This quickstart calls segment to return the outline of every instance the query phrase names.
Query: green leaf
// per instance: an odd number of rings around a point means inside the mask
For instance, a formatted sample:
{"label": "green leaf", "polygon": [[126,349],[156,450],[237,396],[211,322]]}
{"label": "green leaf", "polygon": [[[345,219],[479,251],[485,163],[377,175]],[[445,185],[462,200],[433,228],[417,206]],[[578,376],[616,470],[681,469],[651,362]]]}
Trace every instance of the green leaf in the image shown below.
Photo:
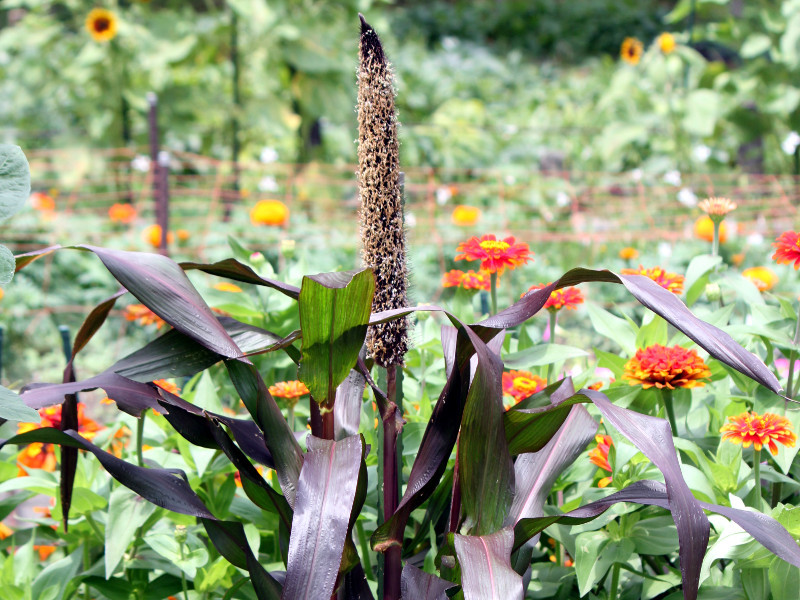
{"label": "green leaf", "polygon": [[633,355],[636,351],[636,338],[637,332],[634,328],[634,326],[624,319],[617,317],[594,303],[586,303],[586,307],[588,312],[594,329],[600,334],[616,342],[623,350],[627,355]]}
{"label": "green leaf", "polygon": [[358,272],[329,273],[303,277],[299,299],[299,306],[302,337],[302,358],[299,370],[299,378],[308,388],[318,402],[328,402],[332,404],[337,387],[343,382],[356,362],[367,331],[375,285],[374,275],[369,269]]}
{"label": "green leaf", "polygon": [[698,255],[693,258],[687,268],[684,282],[684,286],[686,290],[686,300],[687,306],[691,306],[703,294],[707,280],[704,276],[708,274],[715,266],[722,262],[721,257],[710,255]]}
{"label": "green leaf", "polygon": [[27,160],[20,147],[6,144],[0,144],[0,222],[6,219],[18,212],[30,195],[30,172]]}
{"label": "green leaf", "polygon": [[769,580],[772,592],[772,600],[795,600],[797,597],[797,593],[800,588],[800,568],[792,565],[776,557],[771,564],[769,568]]}
{"label": "green leaf", "polygon": [[105,569],[105,575],[107,579],[111,577],[138,529],[155,510],[155,506],[123,487],[117,487],[110,494],[107,522],[105,530],[105,549],[104,553]]}
{"label": "green leaf", "polygon": [[203,542],[194,534],[188,533],[182,549],[173,532],[151,532],[143,538],[145,542],[160,555],[187,574],[191,579],[195,576],[198,568],[204,566],[208,561],[208,553]]}
{"label": "green leaf", "polygon": [[722,102],[719,92],[708,89],[697,89],[690,92],[686,99],[686,112],[682,124],[688,133],[702,137],[713,135],[717,119],[720,115]]}
{"label": "green leaf", "polygon": [[640,328],[636,338],[636,342],[637,348],[645,348],[650,345],[657,344],[663,345],[667,343],[668,330],[666,321],[657,315],[652,315],[650,322]]}
{"label": "green leaf", "polygon": [[0,245],[0,286],[7,285],[12,280],[15,270],[16,264],[14,256],[7,247]]}
{"label": "green leaf", "polygon": [[58,598],[62,597],[64,589],[69,581],[76,575],[81,564],[81,552],[71,552],[68,556],[49,565],[37,575],[31,585],[31,594],[33,598],[39,599],[45,597],[45,592],[48,588],[55,587],[58,591],[53,597]]}
{"label": "green leaf", "polygon": [[514,369],[526,369],[555,363],[565,361],[569,359],[587,356],[589,354],[582,349],[576,347],[551,343],[535,345],[534,346],[521,351],[506,355],[503,360],[506,367]]}
{"label": "green leaf", "polygon": [[595,584],[603,578],[610,567],[615,563],[625,563],[634,550],[634,543],[626,538],[619,540],[612,540],[605,530],[580,533],[575,540],[576,548],[575,565],[580,595],[585,596]]}
{"label": "green leaf", "polygon": [[30,423],[39,423],[41,419],[39,413],[35,410],[25,405],[18,394],[4,387],[0,386],[0,418],[10,421],[14,421]]}

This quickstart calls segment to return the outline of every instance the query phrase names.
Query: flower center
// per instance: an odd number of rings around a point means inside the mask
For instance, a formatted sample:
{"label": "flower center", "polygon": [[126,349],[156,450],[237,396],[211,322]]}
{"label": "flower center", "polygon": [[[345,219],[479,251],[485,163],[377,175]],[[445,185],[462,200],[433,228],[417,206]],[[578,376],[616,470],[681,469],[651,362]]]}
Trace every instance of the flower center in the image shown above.
{"label": "flower center", "polygon": [[504,241],[492,240],[485,240],[480,243],[480,247],[488,253],[492,253],[501,254],[507,250],[511,246]]}
{"label": "flower center", "polygon": [[533,380],[523,376],[513,378],[513,387],[517,390],[529,394],[534,394],[537,388],[537,383]]}
{"label": "flower center", "polygon": [[104,17],[100,17],[95,20],[94,27],[96,32],[101,33],[110,29],[110,20]]}

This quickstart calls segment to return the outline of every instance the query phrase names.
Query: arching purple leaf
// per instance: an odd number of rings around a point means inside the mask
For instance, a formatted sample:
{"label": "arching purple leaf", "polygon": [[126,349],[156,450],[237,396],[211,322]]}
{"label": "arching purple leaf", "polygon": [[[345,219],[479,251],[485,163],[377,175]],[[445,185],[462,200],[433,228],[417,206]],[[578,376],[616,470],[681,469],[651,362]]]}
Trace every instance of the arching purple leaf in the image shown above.
{"label": "arching purple leaf", "polygon": [[181,473],[182,477],[175,476],[174,470],[140,467],[122,460],[96,446],[72,430],[64,432],[54,428],[39,428],[13,437],[1,443],[0,448],[8,444],[26,444],[34,442],[53,443],[89,451],[94,455],[109,474],[122,484],[152,503],[156,505],[178,513],[215,520],[213,516],[187,483],[185,474]]}
{"label": "arching purple leaf", "polygon": [[401,582],[401,596],[402,600],[447,600],[446,590],[455,587],[455,584],[425,572],[407,563],[402,571]]}
{"label": "arching purple leaf", "polygon": [[184,262],[180,263],[180,267],[185,270],[200,270],[206,273],[246,283],[269,287],[277,290],[285,295],[294,299],[298,298],[300,291],[298,287],[278,281],[260,277],[248,266],[232,258],[230,258],[211,264],[206,264],[191,262]]}

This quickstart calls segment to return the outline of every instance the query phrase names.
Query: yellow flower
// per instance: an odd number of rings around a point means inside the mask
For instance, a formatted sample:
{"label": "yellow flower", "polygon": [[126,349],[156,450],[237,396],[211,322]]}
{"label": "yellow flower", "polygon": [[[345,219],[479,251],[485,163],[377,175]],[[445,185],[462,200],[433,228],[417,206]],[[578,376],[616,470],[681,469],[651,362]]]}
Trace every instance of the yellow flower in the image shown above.
{"label": "yellow flower", "polygon": [[2,300],[4,296],[4,291],[1,287],[0,289],[0,300]]}
{"label": "yellow flower", "polygon": [[259,225],[282,226],[288,222],[289,216],[289,209],[284,203],[277,200],[261,200],[250,210],[250,220],[253,225]]}
{"label": "yellow flower", "polygon": [[658,36],[657,43],[662,53],[669,54],[675,50],[676,44],[675,38],[672,34],[668,32],[664,32]]}
{"label": "yellow flower", "polygon": [[[142,238],[155,248],[159,247],[161,242],[162,232],[160,225],[156,224],[153,224],[144,229],[142,233]],[[174,241],[174,236],[172,232],[168,232],[167,237],[167,243],[171,245]]]}
{"label": "yellow flower", "polygon": [[216,290],[225,292],[236,293],[242,292],[242,288],[234,284],[227,282],[220,282],[213,286]]}
{"label": "yellow flower", "polygon": [[479,221],[481,214],[480,208],[464,205],[459,205],[454,208],[451,218],[454,224],[462,226],[469,226],[474,225]]}
{"label": "yellow flower", "polygon": [[626,37],[621,46],[620,53],[621,59],[632,65],[637,65],[639,62],[643,52],[643,45],[641,41],[634,37]]}
{"label": "yellow flower", "polygon": [[773,288],[775,284],[780,280],[768,267],[759,266],[746,269],[742,272],[742,275],[747,278],[761,291],[767,291]]}
{"label": "yellow flower", "polygon": [[[714,224],[710,216],[702,216],[695,222],[694,231],[696,237],[709,242],[713,242]],[[724,221],[720,223],[719,236],[720,243],[724,243],[727,239],[727,227]]]}
{"label": "yellow flower", "polygon": [[633,260],[639,257],[639,251],[632,247],[623,247],[619,253],[619,257],[624,260]]}
{"label": "yellow flower", "polygon": [[85,27],[95,41],[100,42],[108,42],[116,36],[118,23],[116,15],[107,9],[99,8],[91,10],[85,21]]}

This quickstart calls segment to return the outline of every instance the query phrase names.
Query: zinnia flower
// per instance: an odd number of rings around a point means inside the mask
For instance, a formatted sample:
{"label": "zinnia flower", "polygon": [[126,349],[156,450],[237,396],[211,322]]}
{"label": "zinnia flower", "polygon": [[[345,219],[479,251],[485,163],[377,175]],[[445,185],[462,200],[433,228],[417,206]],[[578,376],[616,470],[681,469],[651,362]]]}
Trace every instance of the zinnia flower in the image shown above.
{"label": "zinnia flower", "polygon": [[800,234],[793,231],[786,231],[779,236],[772,245],[777,249],[771,258],[778,264],[791,264],[793,261],[795,270],[800,269]]}
{"label": "zinnia flower", "polygon": [[56,549],[56,545],[34,545],[33,548],[38,552],[41,561],[45,561],[50,555],[54,553]]}
{"label": "zinnia flower", "polygon": [[481,212],[479,208],[465,205],[457,205],[453,211],[451,217],[453,223],[460,226],[468,226],[475,225],[479,220],[481,216]]}
{"label": "zinnia flower", "polygon": [[635,260],[639,255],[639,251],[632,247],[623,247],[619,253],[619,257],[624,260]]}
{"label": "zinnia flower", "polygon": [[490,279],[489,274],[482,271],[475,272],[473,269],[466,272],[458,270],[451,270],[443,276],[442,283],[442,287],[460,287],[467,290],[484,290],[488,291],[490,288]]}
{"label": "zinnia flower", "polygon": [[137,212],[133,205],[128,203],[115,203],[109,208],[108,213],[110,220],[115,223],[125,224],[129,224],[133,222],[137,216]]}
{"label": "zinnia flower", "polygon": [[[20,452],[17,460],[20,468],[20,476],[25,475],[27,472],[24,467],[49,471],[55,471],[56,463],[55,452],[53,444],[36,442],[30,444]],[[45,427],[61,428],[62,410],[61,404],[38,410],[41,418],[41,423],[18,423],[17,432],[19,434]],[[79,431],[84,437],[91,440],[97,431],[103,429],[100,425],[85,415],[85,405],[79,401],[77,405]]]}
{"label": "zinnia flower", "polygon": [[633,269],[627,268],[620,271],[621,274],[630,275],[642,275],[649,278],[665,289],[679,295],[682,293],[684,284],[684,276],[677,274],[667,272],[660,267],[655,267],[647,269],[640,265],[638,269]]}
{"label": "zinnia flower", "polygon": [[161,379],[153,381],[154,384],[168,392],[177,395],[179,394],[181,390],[179,386],[164,379]]}
{"label": "zinnia flower", "polygon": [[673,34],[668,32],[664,32],[658,36],[657,43],[662,53],[669,54],[674,51],[676,46],[676,42]]}
{"label": "zinnia flower", "polygon": [[250,222],[254,225],[284,226],[288,221],[290,212],[287,206],[283,202],[276,200],[261,200],[250,210]]}
{"label": "zinnia flower", "polygon": [[776,274],[767,267],[759,266],[746,269],[741,274],[748,279],[757,287],[759,291],[767,291],[773,288],[779,280]]}
{"label": "zinnia flower", "polygon": [[14,530],[9,527],[4,523],[0,522],[0,540],[4,540],[14,534]]}
{"label": "zinnia flower", "polygon": [[242,288],[232,283],[226,282],[220,282],[213,286],[215,290],[226,292],[234,293],[238,293],[242,292]]}
{"label": "zinnia flower", "polygon": [[[611,473],[612,469],[608,459],[610,448],[613,444],[611,436],[597,434],[595,438],[597,445],[594,449],[590,450],[588,454],[591,462],[600,468]],[[598,487],[603,488],[608,486],[612,482],[612,477],[602,477],[598,483]]]}
{"label": "zinnia flower", "polygon": [[711,197],[701,201],[698,205],[699,208],[710,217],[723,217],[737,208],[737,205],[728,198],[720,197]]}
{"label": "zinnia flower", "polygon": [[179,242],[183,243],[184,242],[188,241],[190,239],[191,235],[189,231],[185,229],[178,229],[176,232],[177,237]]}
{"label": "zinnia flower", "polygon": [[128,321],[137,321],[140,325],[147,326],[145,325],[155,324],[158,330],[166,323],[162,319],[148,308],[142,304],[132,304],[125,307],[124,312],[125,319]]}
{"label": "zinnia flower", "polygon": [[[710,216],[701,216],[695,221],[694,230],[695,237],[709,242],[713,242],[714,236],[714,222]],[[720,243],[725,243],[727,239],[727,227],[724,221],[720,223],[719,232],[719,239]]]}
{"label": "zinnia flower", "polygon": [[481,270],[491,273],[502,274],[505,268],[514,269],[532,260],[529,248],[526,243],[517,243],[515,237],[511,236],[507,237],[502,240],[497,240],[495,236],[490,233],[479,238],[475,236],[458,245],[457,252],[462,253],[456,255],[455,260],[481,260]]}
{"label": "zinnia flower", "polygon": [[735,443],[742,444],[744,448],[748,448],[752,443],[756,451],[760,451],[764,445],[768,446],[771,453],[777,456],[778,450],[776,442],[788,447],[794,447],[797,439],[796,435],[792,430],[792,424],[787,418],[771,413],[765,413],[762,417],[754,412],[745,412],[737,416],[728,417],[730,423],[724,424],[720,430],[723,434],[722,439]]}
{"label": "zinnia flower", "polygon": [[704,380],[710,377],[711,373],[707,366],[695,350],[686,349],[678,345],[671,347],[655,344],[643,349],[638,349],[634,357],[625,364],[623,379],[630,381],[630,385],[641,385],[645,390],[652,387],[673,389],[681,387],[686,388],[702,387],[706,384]]}
{"label": "zinnia flower", "polygon": [[[142,238],[153,247],[157,248],[161,245],[162,231],[161,225],[153,224],[144,229],[142,233]],[[172,232],[167,232],[167,243],[171,245],[174,241],[174,236]]]}
{"label": "zinnia flower", "polygon": [[55,201],[53,197],[42,192],[35,192],[30,195],[29,199],[32,207],[38,211],[47,213],[55,210]]}
{"label": "zinnia flower", "polygon": [[512,371],[502,373],[502,383],[504,395],[511,396],[515,399],[515,404],[540,391],[546,387],[546,381],[540,377],[525,371],[510,370]]}
{"label": "zinnia flower", "polygon": [[88,15],[85,22],[85,27],[95,41],[102,42],[108,42],[116,36],[118,23],[116,15],[111,11],[101,8],[94,8]]}
{"label": "zinnia flower", "polygon": [[[557,311],[563,308],[575,310],[578,305],[584,303],[584,298],[581,291],[576,287],[566,287],[553,291],[550,295],[543,307],[552,311]],[[531,286],[526,293],[522,294],[522,296],[529,292],[546,287],[549,283],[545,284],[544,283]]]}
{"label": "zinnia flower", "polygon": [[310,393],[305,384],[300,381],[295,380],[293,381],[279,382],[269,387],[269,393],[274,397],[289,399],[296,399]]}
{"label": "zinnia flower", "polygon": [[620,53],[621,59],[632,65],[637,65],[639,62],[643,52],[643,45],[641,41],[634,37],[626,37],[621,46]]}

